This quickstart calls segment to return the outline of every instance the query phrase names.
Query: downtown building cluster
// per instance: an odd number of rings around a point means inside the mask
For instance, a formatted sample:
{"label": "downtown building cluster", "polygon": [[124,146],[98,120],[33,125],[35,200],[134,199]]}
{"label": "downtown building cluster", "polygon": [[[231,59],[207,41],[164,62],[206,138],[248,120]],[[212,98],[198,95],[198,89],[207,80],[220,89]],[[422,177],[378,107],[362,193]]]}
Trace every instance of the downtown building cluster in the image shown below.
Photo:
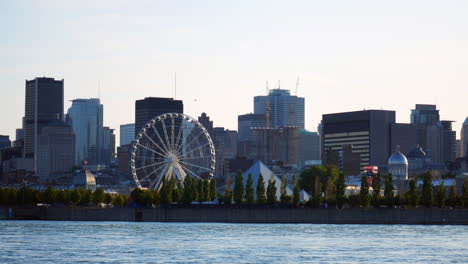
{"label": "downtown building cluster", "polygon": [[[238,116],[237,131],[215,126],[215,122],[204,112],[197,119],[205,127],[213,141],[216,151],[216,165],[215,176],[221,184],[229,176],[233,177],[238,171],[246,172],[259,161],[278,175],[298,175],[303,169],[316,165],[334,164],[348,177],[359,176],[365,173],[391,173],[405,179],[430,170],[437,178],[448,173],[456,174],[468,171],[468,118],[463,124],[460,140],[456,140],[456,134],[452,127],[452,121],[442,120],[435,105],[417,104],[411,112],[411,123],[405,124],[396,122],[396,112],[387,110],[365,110],[340,113],[324,114],[317,131],[306,131],[305,98],[291,94],[289,90],[277,88],[269,90],[267,95],[254,96],[253,101],[253,112]],[[104,107],[98,98],[74,99],[68,111],[64,113],[64,81],[51,78],[38,78],[26,82],[25,92],[25,111],[22,128],[18,129],[13,145],[8,136],[0,136],[2,182],[7,185],[28,182],[59,185],[84,184],[90,181],[90,171],[95,175],[94,184],[103,186],[132,185],[131,163],[132,146],[135,137],[147,122],[159,115],[167,113],[184,113],[183,101],[171,98],[149,97],[135,101],[135,122],[120,125],[120,140],[117,147],[114,130],[104,125],[103,115]]]}

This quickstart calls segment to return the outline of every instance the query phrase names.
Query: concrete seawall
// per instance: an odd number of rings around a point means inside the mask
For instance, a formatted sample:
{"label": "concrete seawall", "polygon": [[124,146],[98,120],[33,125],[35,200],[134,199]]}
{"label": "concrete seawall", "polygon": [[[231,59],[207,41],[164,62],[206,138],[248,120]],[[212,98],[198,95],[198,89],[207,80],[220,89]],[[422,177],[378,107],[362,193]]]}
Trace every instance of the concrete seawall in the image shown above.
{"label": "concrete seawall", "polygon": [[49,207],[11,207],[0,207],[0,219],[18,219],[88,221],[131,221],[154,222],[212,222],[235,223],[302,223],[325,224],[423,224],[446,225],[468,225],[468,209],[450,209],[428,208],[406,209],[341,209],[293,208],[243,208],[205,207],[167,208],[163,207],[152,209],[114,208],[109,208]]}

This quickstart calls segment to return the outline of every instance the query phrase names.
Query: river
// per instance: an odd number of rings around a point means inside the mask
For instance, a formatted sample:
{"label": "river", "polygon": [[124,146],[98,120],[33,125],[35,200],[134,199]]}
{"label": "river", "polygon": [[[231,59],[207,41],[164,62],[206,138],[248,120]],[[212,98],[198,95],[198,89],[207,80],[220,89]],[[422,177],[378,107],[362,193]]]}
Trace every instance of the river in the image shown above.
{"label": "river", "polygon": [[373,225],[324,225],[302,224],[228,224],[206,223],[145,223],[123,222],[69,222],[47,221],[0,221],[0,263],[196,263],[468,263],[468,226]]}

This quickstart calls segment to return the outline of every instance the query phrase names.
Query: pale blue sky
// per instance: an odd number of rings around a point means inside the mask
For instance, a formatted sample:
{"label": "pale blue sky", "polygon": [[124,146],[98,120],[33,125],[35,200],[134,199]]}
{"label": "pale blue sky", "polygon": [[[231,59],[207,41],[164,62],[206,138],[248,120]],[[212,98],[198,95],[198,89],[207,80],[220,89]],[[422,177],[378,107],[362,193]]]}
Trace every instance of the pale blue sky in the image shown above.
{"label": "pale blue sky", "polygon": [[454,120],[457,133],[468,112],[468,1],[271,1],[177,1],[12,1],[0,0],[0,134],[14,135],[15,128],[21,127],[21,119],[24,114],[24,81],[39,76],[47,76],[65,80],[65,99],[97,97],[100,83],[106,125],[116,128],[121,124],[134,122],[134,100],[150,96],[173,97],[174,72],[177,72],[177,97],[184,100],[185,112],[195,117],[204,111],[214,120],[215,125],[237,130],[237,115],[253,111],[253,96],[264,94],[266,80],[274,88],[281,79],[281,87],[295,91],[296,79],[300,75],[299,95],[306,97],[306,129],[315,130],[322,114],[368,108],[396,110],[398,122],[409,122],[409,114],[415,103],[436,103],[444,119]]}

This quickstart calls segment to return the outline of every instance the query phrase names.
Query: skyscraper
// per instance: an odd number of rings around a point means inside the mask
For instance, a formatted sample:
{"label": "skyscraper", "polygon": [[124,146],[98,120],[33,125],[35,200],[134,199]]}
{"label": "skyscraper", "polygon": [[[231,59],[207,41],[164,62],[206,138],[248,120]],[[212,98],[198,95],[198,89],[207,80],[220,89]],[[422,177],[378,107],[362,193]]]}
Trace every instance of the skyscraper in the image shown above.
{"label": "skyscraper", "polygon": [[266,127],[266,119],[264,114],[255,114],[249,113],[251,114],[238,115],[238,134],[239,132],[238,141],[238,156],[247,157],[251,150],[252,141],[251,132],[251,128],[262,127]]}
{"label": "skyscraper", "polygon": [[320,135],[316,132],[311,132],[304,129],[300,129],[298,136],[298,146],[297,148],[298,152],[297,156],[298,162],[298,167],[301,168],[309,161],[316,160],[321,160]]}
{"label": "skyscraper", "polygon": [[395,111],[377,110],[366,110],[360,111],[330,114],[323,115],[322,120],[322,153],[329,149],[338,151],[343,149],[343,145],[352,145],[352,153],[359,153],[361,158],[361,168],[371,165],[376,166],[386,165],[391,152],[391,125],[395,123]]}
{"label": "skyscraper", "polygon": [[463,157],[467,157],[468,155],[468,117],[467,117],[464,122],[462,126],[460,138],[461,142],[460,151],[460,156]]}
{"label": "skyscraper", "polygon": [[129,124],[120,125],[120,146],[126,145],[131,143],[135,138],[135,124],[133,123]]}
{"label": "skyscraper", "polygon": [[141,100],[137,100],[135,104],[135,135],[137,135],[143,126],[149,121],[159,115],[166,113],[183,113],[183,102],[180,100],[175,100],[172,98],[166,98],[148,97]]}
{"label": "skyscraper", "polygon": [[304,128],[305,113],[304,113],[305,101],[303,97],[294,96],[290,95],[290,90],[278,89],[269,90],[268,96],[254,96],[254,114],[262,114],[266,116],[266,126],[273,128],[276,128],[286,126],[297,126],[300,128]]}
{"label": "skyscraper", "polygon": [[105,165],[108,166],[110,165],[112,160],[115,156],[115,138],[114,129],[110,129],[109,127],[103,127],[102,147],[101,148],[101,161],[100,163]]}
{"label": "skyscraper", "polygon": [[73,165],[75,165],[75,136],[71,127],[63,121],[60,120],[50,121],[51,122],[42,128],[42,133],[37,138],[37,163],[36,174],[39,178],[41,183],[66,184],[71,182]]}
{"label": "skyscraper", "polygon": [[76,99],[72,101],[72,105],[67,112],[70,119],[72,127],[76,136],[76,145],[75,149],[76,153],[76,165],[83,165],[85,162],[90,165],[98,165],[101,160],[101,155],[103,132],[103,105],[101,104],[99,99],[94,98],[90,99]]}
{"label": "skyscraper", "polygon": [[216,153],[216,176],[224,176],[227,172],[226,162],[228,159],[232,159],[236,157],[237,151],[237,135],[238,137],[237,131],[229,130],[225,130],[224,127],[214,127],[213,130],[213,142],[215,147]]}
{"label": "skyscraper", "polygon": [[198,118],[198,120],[205,128],[208,132],[211,138],[213,138],[213,121],[209,119],[211,118],[204,112]]}
{"label": "skyscraper", "polygon": [[25,89],[25,114],[23,123],[24,135],[24,155],[27,157],[34,158],[34,168],[37,169],[37,155],[34,154],[37,152],[37,138],[42,132],[42,128],[46,126],[51,121],[63,119],[64,103],[64,81],[45,77],[41,78],[36,78],[30,81],[26,80]]}
{"label": "skyscraper", "polygon": [[415,125],[416,129],[417,144],[419,144],[424,150],[427,149],[427,126],[434,125],[440,121],[440,116],[438,111],[436,105],[422,104],[416,104],[415,109],[411,109],[411,124]]}

